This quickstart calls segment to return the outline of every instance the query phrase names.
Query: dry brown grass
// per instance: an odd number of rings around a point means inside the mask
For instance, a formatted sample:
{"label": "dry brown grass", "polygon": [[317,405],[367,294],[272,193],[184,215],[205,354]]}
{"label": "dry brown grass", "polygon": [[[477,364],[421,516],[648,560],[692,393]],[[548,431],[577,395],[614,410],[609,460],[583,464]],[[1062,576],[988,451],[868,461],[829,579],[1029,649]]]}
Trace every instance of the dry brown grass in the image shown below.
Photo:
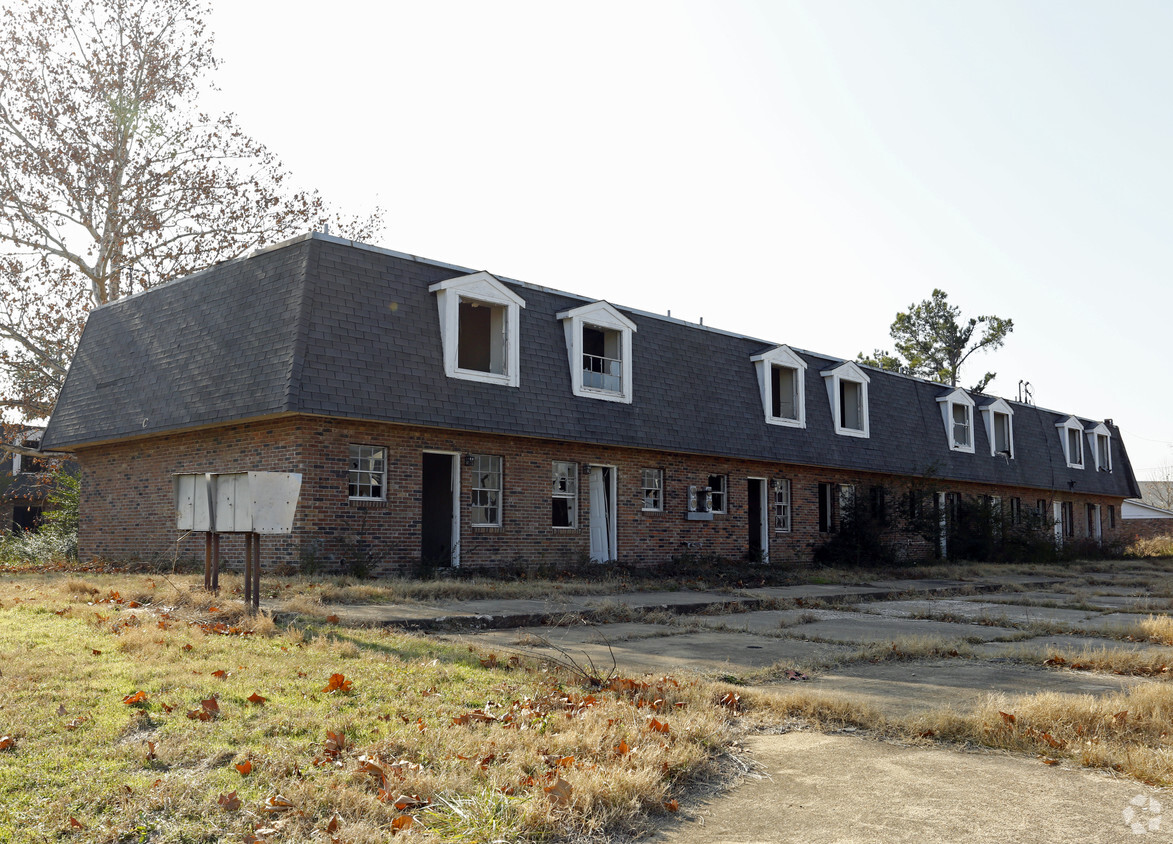
{"label": "dry brown grass", "polygon": [[[70,840],[168,842],[237,839],[258,823],[281,828],[274,841],[316,840],[337,815],[337,836],[355,844],[389,840],[395,819],[414,816],[413,840],[530,840],[639,827],[664,812],[663,803],[682,784],[708,771],[727,740],[735,714],[718,704],[712,686],[693,679],[652,678],[593,689],[562,670],[397,633],[337,628],[278,629],[268,617],[248,618],[242,604],[158,579],[87,577],[84,581],[28,576],[0,581],[0,734],[16,740],[0,759],[0,842],[48,840],[71,834],[71,816],[84,825]],[[217,697],[221,716],[208,722],[185,716]],[[391,804],[400,794],[419,795],[427,804],[401,812]],[[338,672],[354,685],[347,692],[325,693],[327,679]],[[293,805],[288,811],[265,813],[265,800],[279,794]],[[556,802],[544,791],[562,780],[571,786],[565,800]],[[221,810],[217,797],[235,790],[241,810]],[[331,751],[327,730],[345,735],[345,747]],[[121,700],[140,690],[147,700],[130,707]],[[253,771],[242,777],[234,766],[247,760]],[[261,706],[247,701],[253,692],[268,698]],[[126,595],[154,596],[148,604]]]}
{"label": "dry brown grass", "polygon": [[1163,535],[1158,537],[1146,538],[1138,538],[1126,548],[1126,553],[1131,556],[1142,558],[1164,558],[1173,557],[1173,535]]}
{"label": "dry brown grass", "polygon": [[1048,692],[1025,696],[992,695],[985,704],[967,713],[946,712],[917,717],[905,726],[911,733],[939,740],[969,742],[1039,755],[1054,760],[1067,759],[1087,767],[1102,767],[1125,773],[1147,783],[1165,786],[1173,784],[1173,739],[1169,736],[1173,718],[1173,686],[1163,683],[1145,683],[1115,694],[1100,696],[1079,696]]}

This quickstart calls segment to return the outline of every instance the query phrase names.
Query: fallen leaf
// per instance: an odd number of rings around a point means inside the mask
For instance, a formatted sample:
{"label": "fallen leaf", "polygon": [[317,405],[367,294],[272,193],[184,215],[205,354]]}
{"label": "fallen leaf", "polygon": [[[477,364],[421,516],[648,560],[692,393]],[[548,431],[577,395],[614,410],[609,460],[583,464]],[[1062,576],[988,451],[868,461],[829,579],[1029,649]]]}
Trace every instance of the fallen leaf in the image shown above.
{"label": "fallen leaf", "polygon": [[338,615],[334,614],[326,616],[326,622],[333,624],[338,624],[340,620]]}
{"label": "fallen leaf", "polygon": [[999,711],[999,714],[1007,725],[1014,725],[1016,722],[1016,718],[1013,714],[1001,711]]}
{"label": "fallen leaf", "polygon": [[392,805],[401,812],[406,810],[425,806],[429,805],[430,801],[422,799],[417,795],[401,795],[393,801]]}
{"label": "fallen leaf", "polygon": [[326,831],[330,833],[334,833],[338,830],[340,818],[339,815],[335,814],[328,823],[326,827]]}
{"label": "fallen leaf", "polygon": [[141,691],[128,695],[123,698],[122,703],[126,705],[133,705],[147,701],[148,698],[145,692]]}
{"label": "fallen leaf", "polygon": [[249,775],[253,767],[251,760],[247,760],[242,763],[236,764],[234,766],[238,771],[242,777]]}
{"label": "fallen leaf", "polygon": [[679,809],[679,805],[677,799],[671,799],[664,802],[663,807],[669,812],[676,813]]}
{"label": "fallen leaf", "polygon": [[621,740],[620,744],[615,747],[615,751],[618,755],[622,756],[627,754],[630,752],[630,748],[625,741],[626,740]]}
{"label": "fallen leaf", "polygon": [[339,673],[331,674],[328,684],[320,691],[327,693],[332,693],[336,691],[346,692],[351,690],[352,686],[352,681],[346,680],[343,674]]}
{"label": "fallen leaf", "polygon": [[71,816],[70,819],[70,824],[71,828],[78,829],[84,829],[86,828],[84,824],[76,819],[75,817]]}
{"label": "fallen leaf", "polygon": [[8,735],[0,736],[0,751],[7,750],[14,748],[16,743],[14,738]]}
{"label": "fallen leaf", "polygon": [[214,718],[220,714],[220,709],[216,698],[210,698],[208,699],[201,700],[201,708]]}
{"label": "fallen leaf", "polygon": [[144,740],[148,750],[146,758],[148,761],[156,759],[156,755],[155,750],[157,746],[157,742],[148,740]]}
{"label": "fallen leaf", "polygon": [[664,734],[670,733],[670,728],[668,724],[657,720],[656,718],[652,718],[649,723],[649,729]]}
{"label": "fallen leaf", "polygon": [[186,651],[190,651],[194,648],[193,647],[190,643],[183,645],[182,650]]}
{"label": "fallen leaf", "polygon": [[346,747],[346,741],[344,733],[341,731],[336,732],[327,730],[327,737],[324,743],[324,752],[329,756],[338,756]]}
{"label": "fallen leaf", "polygon": [[414,823],[414,817],[410,815],[402,815],[392,820],[391,825],[393,834],[402,831],[410,829]]}
{"label": "fallen leaf", "polygon": [[221,669],[211,672],[211,675],[219,679],[226,679],[228,675],[228,672],[222,669]]}
{"label": "fallen leaf", "polygon": [[1042,758],[1043,763],[1050,766],[1056,766],[1060,764],[1060,760],[1055,759],[1051,758]]}
{"label": "fallen leaf", "polygon": [[102,651],[97,649],[92,649],[92,655],[97,656],[102,654]]}
{"label": "fallen leaf", "polygon": [[552,803],[557,806],[564,806],[569,805],[572,796],[573,790],[572,786],[567,782],[559,777],[553,785],[544,787],[544,791]]}
{"label": "fallen leaf", "polygon": [[253,704],[260,705],[264,704],[267,699],[254,692],[247,698],[248,702]]}
{"label": "fallen leaf", "polygon": [[293,802],[279,794],[267,797],[263,806],[263,811],[273,813],[288,811],[294,807]]}
{"label": "fallen leaf", "polygon": [[241,802],[237,796],[237,791],[224,794],[220,794],[217,801],[221,808],[227,811],[235,811],[241,808]]}

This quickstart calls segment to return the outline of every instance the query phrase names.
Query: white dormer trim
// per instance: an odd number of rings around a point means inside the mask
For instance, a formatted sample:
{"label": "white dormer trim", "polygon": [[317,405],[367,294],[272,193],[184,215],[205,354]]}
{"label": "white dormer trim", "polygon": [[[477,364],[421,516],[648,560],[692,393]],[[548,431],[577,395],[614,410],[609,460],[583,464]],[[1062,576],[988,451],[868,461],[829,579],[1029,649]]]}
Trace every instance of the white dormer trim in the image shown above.
{"label": "white dormer trim", "polygon": [[991,456],[998,456],[996,445],[995,414],[1004,414],[1007,418],[1008,452],[1005,456],[1012,460],[1015,456],[1013,410],[1009,403],[1003,399],[999,398],[981,408],[985,428],[990,447]]}
{"label": "white dormer trim", "polygon": [[[839,435],[866,438],[870,437],[868,390],[870,379],[862,369],[851,361],[846,361],[830,369],[821,371],[821,376],[825,379],[835,432]],[[840,382],[858,383],[860,396],[860,413],[862,429],[846,427],[842,424],[843,420],[840,404]]]}
{"label": "white dormer trim", "polygon": [[[482,271],[429,285],[428,292],[436,293],[442,343],[445,373],[448,377],[513,387],[518,387],[520,382],[519,311],[526,306],[525,301],[490,273]],[[502,328],[504,350],[502,372],[488,372],[459,368],[460,305],[461,300],[505,307],[505,318]]]}
{"label": "white dormer trim", "polygon": [[[769,424],[798,428],[806,428],[805,409],[805,372],[808,364],[787,345],[783,344],[750,358],[755,367],[763,406],[765,422]],[[795,370],[796,393],[795,398],[796,418],[773,416],[772,385],[772,369],[775,365]]]}
{"label": "white dormer trim", "polygon": [[[1086,463],[1083,453],[1084,427],[1075,416],[1069,416],[1054,425],[1059,433],[1062,450],[1068,468],[1084,469]],[[1079,445],[1080,454],[1072,454],[1070,448],[1072,441],[1069,431],[1077,431],[1079,436],[1073,440]]]}
{"label": "white dormer trim", "polygon": [[[633,395],[632,382],[632,337],[637,328],[636,324],[622,314],[610,304],[604,301],[598,301],[556,313],[556,318],[563,321],[571,380],[572,391],[575,396],[631,404]],[[619,340],[619,355],[620,383],[618,390],[584,383],[584,367],[583,331],[584,325],[618,333]]]}
{"label": "white dormer trim", "polygon": [[[1086,430],[1088,449],[1092,455],[1095,471],[1105,471],[1110,473],[1112,469],[1111,460],[1111,432],[1105,423],[1101,422]],[[1106,438],[1106,465],[1101,465],[1099,442],[1100,437]]]}
{"label": "white dormer trim", "polygon": [[[976,435],[974,421],[974,414],[975,402],[962,388],[954,388],[948,393],[936,399],[940,407],[948,444],[951,450],[970,454],[975,453],[975,441]],[[954,411],[957,406],[963,408],[965,417],[964,431],[966,435],[966,442],[960,442],[955,435]]]}

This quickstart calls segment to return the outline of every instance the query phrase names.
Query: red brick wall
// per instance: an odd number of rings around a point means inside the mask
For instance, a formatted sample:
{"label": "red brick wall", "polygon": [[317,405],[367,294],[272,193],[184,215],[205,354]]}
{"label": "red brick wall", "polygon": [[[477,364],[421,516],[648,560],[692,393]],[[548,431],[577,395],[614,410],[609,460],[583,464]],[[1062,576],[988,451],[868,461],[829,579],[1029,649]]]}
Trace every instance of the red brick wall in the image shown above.
{"label": "red brick wall", "polygon": [[[617,541],[620,560],[636,564],[664,563],[686,551],[741,560],[748,550],[748,477],[789,478],[792,497],[792,531],[770,534],[772,562],[809,561],[813,548],[828,537],[818,532],[818,483],[853,483],[862,497],[874,485],[885,485],[893,496],[907,487],[908,479],[872,474],[404,426],[302,417],[292,417],[138,440],[79,451],[82,473],[80,549],[82,557],[203,557],[203,536],[188,537],[176,544],[171,474],[181,472],[277,471],[302,473],[303,481],[293,537],[262,539],[263,565],[298,564],[299,548],[317,545],[324,556],[338,558],[360,541],[372,554],[374,574],[414,570],[419,563],[422,459],[424,450],[491,454],[503,457],[502,525],[498,528],[471,528],[468,490],[473,470],[461,460],[461,563],[466,566],[518,563],[560,565],[586,560],[589,550],[590,500],[584,462],[617,467]],[[348,501],[348,444],[388,447],[386,502],[364,503]],[[580,465],[577,529],[551,528],[551,461],[568,460]],[[712,521],[686,521],[688,486],[705,487],[711,474],[728,475],[728,514],[715,514]],[[1076,500],[1077,537],[1086,535],[1085,503],[1101,503],[1106,540],[1128,538],[1119,516],[1120,499],[1059,495],[1057,500]],[[1030,510],[1038,498],[1052,499],[1046,491],[936,481],[937,489],[972,495],[1018,496]],[[664,512],[642,512],[641,471],[645,467],[664,471]],[[243,560],[243,542],[226,536],[221,549],[229,566]],[[919,536],[893,536],[909,556],[932,551]],[[1107,505],[1116,506],[1116,530],[1108,529]],[[767,507],[773,491],[767,484]]]}
{"label": "red brick wall", "polygon": [[1125,535],[1125,540],[1129,542],[1140,539],[1150,539],[1161,536],[1173,536],[1173,519],[1145,518],[1141,519],[1129,519],[1124,523],[1123,528]]}

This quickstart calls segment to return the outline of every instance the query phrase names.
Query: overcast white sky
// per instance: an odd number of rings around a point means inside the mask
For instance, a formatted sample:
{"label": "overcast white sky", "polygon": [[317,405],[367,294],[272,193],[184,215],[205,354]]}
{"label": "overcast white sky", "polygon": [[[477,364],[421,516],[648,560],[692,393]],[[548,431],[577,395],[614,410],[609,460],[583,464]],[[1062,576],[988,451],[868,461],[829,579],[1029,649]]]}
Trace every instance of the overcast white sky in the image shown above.
{"label": "overcast white sky", "polygon": [[1118,423],[1140,478],[1173,461],[1173,402],[1168,335],[1173,327],[1173,4],[1158,2],[920,2],[915,0],[788,2],[601,0],[590,2],[272,2],[219,2],[211,21],[222,63],[216,104],[236,112],[244,128],[279,154],[298,179],[347,210],[387,209],[383,246],[681,318],[843,358],[891,345],[887,330],[896,312],[940,286],[967,315],[991,313],[1015,320],[1005,349],[973,360],[962,376],[966,385],[996,369],[992,392],[1014,399],[1020,378],[1031,382],[1039,406]]}

